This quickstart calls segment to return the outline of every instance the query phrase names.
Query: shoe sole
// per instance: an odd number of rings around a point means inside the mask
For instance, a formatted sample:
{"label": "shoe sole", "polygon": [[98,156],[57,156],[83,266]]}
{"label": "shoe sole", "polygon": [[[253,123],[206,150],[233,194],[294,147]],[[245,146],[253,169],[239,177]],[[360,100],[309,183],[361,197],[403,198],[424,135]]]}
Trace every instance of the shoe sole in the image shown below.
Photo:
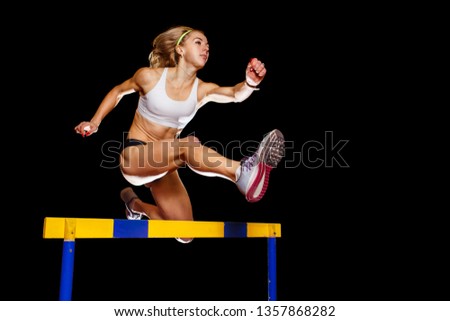
{"label": "shoe sole", "polygon": [[279,130],[275,129],[266,135],[260,144],[257,152],[259,161],[258,165],[258,171],[253,175],[257,175],[247,193],[246,198],[248,202],[256,202],[262,199],[265,194],[268,187],[271,170],[276,167],[284,156],[284,136]]}
{"label": "shoe sole", "polygon": [[259,156],[260,161],[269,166],[273,168],[276,167],[281,160],[284,156],[284,136],[279,130],[275,129],[266,135],[265,136],[260,145],[257,152]]}

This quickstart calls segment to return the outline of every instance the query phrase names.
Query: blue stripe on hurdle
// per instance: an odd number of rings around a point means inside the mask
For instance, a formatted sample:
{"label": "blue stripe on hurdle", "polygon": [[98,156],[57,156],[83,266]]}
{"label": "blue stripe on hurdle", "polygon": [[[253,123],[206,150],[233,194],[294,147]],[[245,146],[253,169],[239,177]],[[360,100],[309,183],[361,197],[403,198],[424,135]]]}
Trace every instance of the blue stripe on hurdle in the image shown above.
{"label": "blue stripe on hurdle", "polygon": [[114,225],[113,238],[148,238],[148,220],[144,220],[140,221],[136,220],[116,219],[114,221]]}
{"label": "blue stripe on hurdle", "polygon": [[247,223],[235,222],[224,222],[224,237],[247,237]]}

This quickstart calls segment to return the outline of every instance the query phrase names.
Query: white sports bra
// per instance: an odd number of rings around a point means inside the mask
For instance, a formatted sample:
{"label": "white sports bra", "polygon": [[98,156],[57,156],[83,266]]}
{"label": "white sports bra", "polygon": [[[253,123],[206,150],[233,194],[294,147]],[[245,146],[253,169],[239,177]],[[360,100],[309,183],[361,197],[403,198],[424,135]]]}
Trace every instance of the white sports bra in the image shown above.
{"label": "white sports bra", "polygon": [[163,72],[155,87],[143,96],[140,96],[138,104],[138,112],[145,118],[151,121],[165,126],[179,129],[183,129],[194,117],[198,109],[197,93],[198,83],[198,78],[196,78],[189,97],[183,101],[179,101],[169,98],[166,92],[166,84],[167,68],[164,68]]}

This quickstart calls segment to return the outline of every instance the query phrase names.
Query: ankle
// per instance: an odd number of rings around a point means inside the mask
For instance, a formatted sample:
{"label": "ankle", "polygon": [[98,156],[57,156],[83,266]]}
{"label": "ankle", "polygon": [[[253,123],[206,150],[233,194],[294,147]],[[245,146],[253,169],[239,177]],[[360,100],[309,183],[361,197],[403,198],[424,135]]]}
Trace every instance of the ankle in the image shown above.
{"label": "ankle", "polygon": [[235,181],[236,183],[239,179],[241,172],[241,166],[240,166],[236,169],[235,174]]}

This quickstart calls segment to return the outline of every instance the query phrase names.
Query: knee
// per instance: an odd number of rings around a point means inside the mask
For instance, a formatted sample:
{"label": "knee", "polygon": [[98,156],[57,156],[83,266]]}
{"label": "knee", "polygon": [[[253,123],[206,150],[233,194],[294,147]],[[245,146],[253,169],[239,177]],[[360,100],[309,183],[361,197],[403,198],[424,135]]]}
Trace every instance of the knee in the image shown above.
{"label": "knee", "polygon": [[181,142],[181,146],[188,149],[198,147],[202,146],[201,145],[200,140],[195,136],[191,135],[186,137]]}
{"label": "knee", "polygon": [[177,141],[175,147],[176,151],[176,155],[178,155],[178,158],[184,162],[186,162],[189,157],[189,155],[194,155],[196,152],[201,146],[200,140],[196,137],[192,135],[191,135]]}
{"label": "knee", "polygon": [[194,135],[190,135],[186,137],[188,143],[194,144],[198,144],[198,145],[200,144],[200,140],[195,136]]}

